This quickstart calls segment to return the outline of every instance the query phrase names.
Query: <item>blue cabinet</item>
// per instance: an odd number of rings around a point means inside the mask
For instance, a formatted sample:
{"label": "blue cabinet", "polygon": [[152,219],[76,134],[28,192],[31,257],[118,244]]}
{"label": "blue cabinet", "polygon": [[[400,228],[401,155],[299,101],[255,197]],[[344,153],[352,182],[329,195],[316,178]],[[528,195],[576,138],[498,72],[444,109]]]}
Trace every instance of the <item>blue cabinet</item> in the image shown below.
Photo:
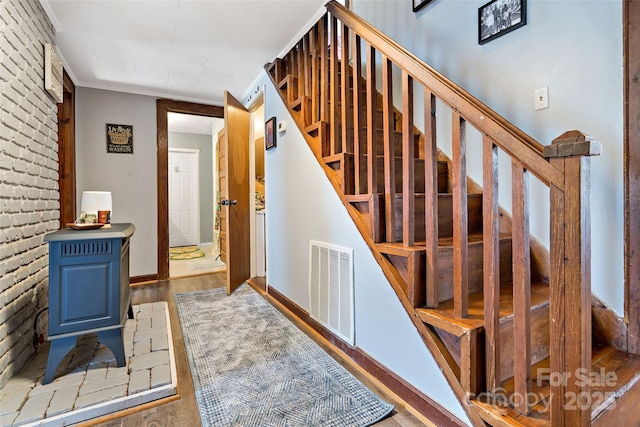
{"label": "blue cabinet", "polygon": [[132,314],[130,300],[129,277],[129,251],[130,239],[136,228],[131,224],[111,224],[96,230],[75,230],[68,228],[45,235],[44,239],[49,245],[49,318],[48,339],[51,343],[43,384],[51,383],[57,367],[66,354],[74,347],[78,336],[90,333],[97,333],[99,341],[106,345],[113,353],[119,367],[126,365],[122,332],[126,318]]}

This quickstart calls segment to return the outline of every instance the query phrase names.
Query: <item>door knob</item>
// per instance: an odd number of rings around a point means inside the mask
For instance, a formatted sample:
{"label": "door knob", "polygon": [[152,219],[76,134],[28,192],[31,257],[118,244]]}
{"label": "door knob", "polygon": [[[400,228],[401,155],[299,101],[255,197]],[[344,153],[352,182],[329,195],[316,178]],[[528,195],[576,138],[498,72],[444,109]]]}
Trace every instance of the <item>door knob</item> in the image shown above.
{"label": "door knob", "polygon": [[237,200],[222,199],[220,203],[224,206],[230,206],[235,205],[237,204]]}

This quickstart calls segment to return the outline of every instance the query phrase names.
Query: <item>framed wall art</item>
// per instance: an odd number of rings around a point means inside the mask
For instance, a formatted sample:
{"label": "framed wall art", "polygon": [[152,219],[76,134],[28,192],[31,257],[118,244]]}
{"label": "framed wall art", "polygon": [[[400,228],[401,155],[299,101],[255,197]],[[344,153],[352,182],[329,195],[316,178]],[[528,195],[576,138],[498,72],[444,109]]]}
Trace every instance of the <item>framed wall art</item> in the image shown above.
{"label": "framed wall art", "polygon": [[526,24],[526,0],[493,0],[478,8],[478,43],[483,44],[512,31]]}
{"label": "framed wall art", "polygon": [[416,12],[425,6],[433,0],[412,0],[413,4],[413,11]]}
{"label": "framed wall art", "polygon": [[276,118],[275,116],[267,120],[265,124],[265,150],[269,150],[276,147]]}
{"label": "framed wall art", "polygon": [[106,124],[107,153],[118,153],[133,154],[133,125],[110,124]]}

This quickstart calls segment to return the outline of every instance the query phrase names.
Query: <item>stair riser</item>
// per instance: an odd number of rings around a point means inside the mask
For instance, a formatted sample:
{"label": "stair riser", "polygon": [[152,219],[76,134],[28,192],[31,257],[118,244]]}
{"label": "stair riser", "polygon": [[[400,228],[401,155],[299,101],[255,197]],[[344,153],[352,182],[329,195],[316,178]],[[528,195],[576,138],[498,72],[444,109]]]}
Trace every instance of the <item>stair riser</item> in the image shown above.
{"label": "stair riser", "polygon": [[[454,294],[453,281],[453,248],[440,248],[438,252],[438,303],[452,299]],[[477,242],[469,245],[468,250],[468,263],[467,268],[469,293],[481,292],[483,288],[483,246],[482,242]],[[501,241],[499,247],[500,277],[500,283],[509,283],[512,279],[512,247],[510,238]],[[429,294],[429,283],[427,283],[427,294]]]}
{"label": "stair riser", "polygon": [[[342,154],[325,160],[326,164],[337,172],[347,182],[343,186],[346,195],[355,194],[354,170],[356,166],[354,162],[354,156],[351,154]],[[424,192],[424,161],[420,159],[414,159],[414,192],[420,193]],[[360,189],[359,194],[364,194],[369,192],[368,186],[367,167],[367,156],[361,156],[359,172],[360,182]],[[447,166],[445,162],[438,162],[438,192],[447,192]],[[399,193],[403,191],[402,158],[395,158],[395,191]],[[384,192],[385,185],[384,164],[384,158],[380,157],[377,160],[377,192]]]}
{"label": "stair riser", "polygon": [[[532,310],[530,315],[531,329],[531,336],[532,364],[536,364],[549,356],[550,342],[549,305]],[[513,317],[500,322],[500,347],[501,353],[500,358],[501,362],[500,373],[501,382],[514,376],[514,365],[513,361],[514,355],[514,344]]]}
{"label": "stair riser", "polygon": [[[438,194],[438,237],[453,237],[453,202],[451,194]],[[468,227],[469,233],[478,233],[482,231],[482,194],[468,194]],[[415,241],[425,241],[425,208],[424,195],[416,193],[414,202],[415,210],[414,222],[415,232]],[[402,215],[403,207],[401,194],[396,194],[396,235],[399,239],[403,234],[403,224]]]}
{"label": "stair riser", "polygon": [[[414,159],[414,184],[413,191],[416,193],[424,193],[424,160],[418,159]],[[394,168],[395,172],[395,193],[403,193],[402,158],[395,158]],[[438,164],[438,192],[445,193],[447,190],[447,167],[446,163],[442,162]],[[376,160],[378,165],[377,172],[377,186],[378,192],[383,192],[385,188],[384,158],[380,157]],[[364,193],[368,192],[367,183],[367,171],[366,167],[367,157],[363,156],[361,160],[364,166],[360,169],[360,179],[361,185],[360,192]]]}

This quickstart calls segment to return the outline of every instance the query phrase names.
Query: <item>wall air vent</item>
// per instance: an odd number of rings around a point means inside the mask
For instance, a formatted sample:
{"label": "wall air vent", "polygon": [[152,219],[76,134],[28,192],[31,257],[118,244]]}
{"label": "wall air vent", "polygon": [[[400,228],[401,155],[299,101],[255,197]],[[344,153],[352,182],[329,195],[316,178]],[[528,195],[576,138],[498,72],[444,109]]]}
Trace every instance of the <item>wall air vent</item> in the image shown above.
{"label": "wall air vent", "polygon": [[310,307],[309,315],[351,346],[355,346],[354,295],[353,264],[353,249],[346,248],[316,241],[310,241],[310,270],[309,285]]}

